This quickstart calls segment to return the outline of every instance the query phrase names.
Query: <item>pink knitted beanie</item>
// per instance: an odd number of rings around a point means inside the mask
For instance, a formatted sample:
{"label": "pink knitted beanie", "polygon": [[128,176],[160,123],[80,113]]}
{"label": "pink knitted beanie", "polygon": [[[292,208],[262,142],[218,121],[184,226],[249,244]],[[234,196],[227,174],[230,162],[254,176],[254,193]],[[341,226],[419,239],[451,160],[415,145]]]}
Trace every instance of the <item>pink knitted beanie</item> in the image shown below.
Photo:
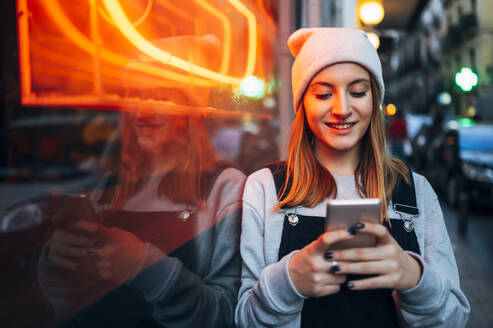
{"label": "pink knitted beanie", "polygon": [[323,69],[330,65],[343,62],[354,62],[366,68],[374,77],[378,85],[381,105],[384,95],[384,86],[381,63],[376,50],[369,40],[365,32],[361,30],[348,28],[303,28],[294,32],[289,38],[287,42],[291,52],[295,59],[292,68],[292,83],[294,106],[295,113],[296,113],[301,101],[303,95],[313,77]]}

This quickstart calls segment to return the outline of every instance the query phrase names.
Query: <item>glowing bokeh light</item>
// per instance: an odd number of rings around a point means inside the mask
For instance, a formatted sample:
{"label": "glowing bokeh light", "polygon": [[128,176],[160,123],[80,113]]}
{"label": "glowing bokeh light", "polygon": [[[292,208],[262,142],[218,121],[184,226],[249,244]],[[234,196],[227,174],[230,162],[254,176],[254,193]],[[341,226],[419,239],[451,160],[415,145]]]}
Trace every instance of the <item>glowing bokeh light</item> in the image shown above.
{"label": "glowing bokeh light", "polygon": [[375,48],[376,49],[378,49],[380,45],[380,39],[378,35],[376,33],[372,32],[367,32],[368,39],[369,39],[372,44]]}
{"label": "glowing bokeh light", "polygon": [[241,94],[250,98],[259,99],[263,98],[265,95],[265,84],[263,81],[258,78],[254,76],[247,76],[240,85],[239,92]]}
{"label": "glowing bokeh light", "polygon": [[469,108],[468,106],[467,112],[467,116],[472,117],[474,117],[475,116],[477,112],[475,107],[474,106],[470,106]]}
{"label": "glowing bokeh light", "polygon": [[460,72],[456,73],[455,78],[455,83],[464,91],[471,91],[473,87],[475,87],[478,83],[478,78],[477,74],[473,72],[470,68],[464,67],[463,67]]}
{"label": "glowing bokeh light", "polygon": [[442,105],[449,105],[451,102],[452,101],[451,96],[448,92],[441,92],[437,97],[437,101]]}
{"label": "glowing bokeh light", "polygon": [[377,24],[381,22],[384,16],[384,9],[381,3],[377,1],[369,1],[362,4],[359,10],[359,15],[364,24],[369,25],[373,25]]}
{"label": "glowing bokeh light", "polygon": [[385,113],[389,116],[392,116],[396,114],[397,113],[397,109],[395,105],[393,104],[388,104],[385,109]]}

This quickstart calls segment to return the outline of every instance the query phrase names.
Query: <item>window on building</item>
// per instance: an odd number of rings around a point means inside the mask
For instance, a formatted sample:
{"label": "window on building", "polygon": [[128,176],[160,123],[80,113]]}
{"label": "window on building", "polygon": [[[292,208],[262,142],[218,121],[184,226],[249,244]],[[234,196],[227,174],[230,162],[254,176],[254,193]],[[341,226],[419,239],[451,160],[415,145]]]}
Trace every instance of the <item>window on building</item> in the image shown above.
{"label": "window on building", "polygon": [[476,61],[476,52],[475,48],[470,48],[469,53],[470,58],[471,68],[473,71],[477,72]]}

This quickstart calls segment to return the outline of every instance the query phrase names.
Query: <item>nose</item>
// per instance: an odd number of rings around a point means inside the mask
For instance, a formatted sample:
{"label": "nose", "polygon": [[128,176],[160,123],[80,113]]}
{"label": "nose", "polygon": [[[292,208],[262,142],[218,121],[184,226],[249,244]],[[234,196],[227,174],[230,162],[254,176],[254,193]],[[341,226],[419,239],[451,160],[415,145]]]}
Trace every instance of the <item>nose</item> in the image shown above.
{"label": "nose", "polygon": [[342,120],[346,119],[351,115],[352,111],[349,99],[348,98],[344,92],[337,92],[335,98],[335,100],[332,107],[331,113],[338,119]]}

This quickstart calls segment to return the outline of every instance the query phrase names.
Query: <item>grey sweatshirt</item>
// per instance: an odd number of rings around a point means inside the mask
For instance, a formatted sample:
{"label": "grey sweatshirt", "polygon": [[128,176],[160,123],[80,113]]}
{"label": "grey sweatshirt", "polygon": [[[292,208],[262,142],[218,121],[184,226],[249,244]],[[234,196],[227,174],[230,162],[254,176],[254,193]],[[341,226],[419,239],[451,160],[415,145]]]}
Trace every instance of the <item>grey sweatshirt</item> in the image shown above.
{"label": "grey sweatshirt", "polygon": [[[169,256],[152,244],[147,243],[147,254],[140,269],[135,270],[141,272],[125,283],[140,290],[146,301],[152,305],[152,316],[156,323],[166,327],[230,327],[233,323],[234,311],[239,286],[240,262],[238,249],[241,208],[241,195],[246,176],[237,169],[227,168],[221,172],[215,181],[204,208],[196,210],[196,214],[199,218],[195,227],[197,234],[192,241],[195,256],[188,259],[187,263],[183,263],[179,258]],[[86,285],[89,278],[72,275],[66,272],[59,273],[48,265],[43,251],[38,264],[38,278],[41,289],[54,311],[56,316],[50,324],[69,318],[83,306],[89,305],[109,291],[104,284],[101,289],[81,290],[81,286]],[[184,204],[175,204],[164,198],[148,203],[141,199],[127,210],[140,211],[144,216],[146,211],[176,211],[185,209]],[[169,236],[170,231],[163,231],[161,236]],[[92,196],[96,199],[101,196],[95,192]],[[145,197],[155,197],[155,191]],[[79,293],[79,297],[73,297],[74,291]],[[104,318],[96,322],[101,326]]]}
{"label": "grey sweatshirt", "polygon": [[[248,177],[243,196],[243,217],[240,250],[243,262],[241,287],[239,293],[239,300],[235,314],[235,322],[240,327],[299,327],[305,297],[297,291],[289,275],[288,265],[291,257],[297,250],[278,260],[284,216],[282,211],[271,211],[277,200],[274,181],[270,170],[266,168],[254,173]],[[413,174],[416,191],[417,206],[420,210],[420,216],[413,219],[422,256],[412,253],[423,265],[423,275],[415,287],[402,291],[394,291],[394,298],[404,320],[409,327],[462,327],[466,325],[470,310],[469,303],[460,288],[458,272],[450,240],[444,223],[443,216],[437,197],[428,181],[420,174]],[[359,198],[353,176],[334,175],[338,190],[337,198],[342,199]],[[312,208],[296,208],[299,215],[326,217],[326,200]],[[388,210],[389,217],[398,219],[399,215],[393,211],[390,204]]]}

